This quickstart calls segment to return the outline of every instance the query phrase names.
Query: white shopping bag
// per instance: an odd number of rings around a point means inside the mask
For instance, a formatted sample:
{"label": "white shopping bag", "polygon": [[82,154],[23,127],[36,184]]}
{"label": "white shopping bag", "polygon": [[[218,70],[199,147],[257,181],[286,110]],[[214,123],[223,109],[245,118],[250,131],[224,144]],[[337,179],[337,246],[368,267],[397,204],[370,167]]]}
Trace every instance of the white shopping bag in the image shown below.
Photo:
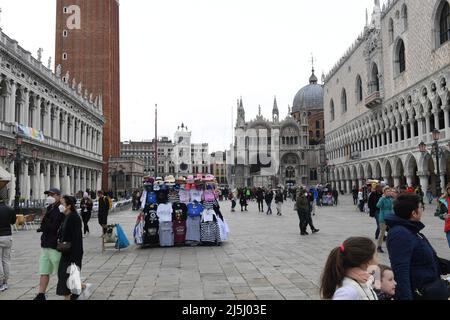
{"label": "white shopping bag", "polygon": [[225,241],[227,241],[228,237],[229,230],[228,226],[222,219],[218,218],[218,222],[220,233],[220,237],[222,242]]}
{"label": "white shopping bag", "polygon": [[67,281],[67,287],[71,292],[72,294],[76,295],[80,295],[82,291],[81,278],[81,274],[80,270],[76,264],[72,263],[70,267],[68,267],[67,272],[69,275],[69,277]]}

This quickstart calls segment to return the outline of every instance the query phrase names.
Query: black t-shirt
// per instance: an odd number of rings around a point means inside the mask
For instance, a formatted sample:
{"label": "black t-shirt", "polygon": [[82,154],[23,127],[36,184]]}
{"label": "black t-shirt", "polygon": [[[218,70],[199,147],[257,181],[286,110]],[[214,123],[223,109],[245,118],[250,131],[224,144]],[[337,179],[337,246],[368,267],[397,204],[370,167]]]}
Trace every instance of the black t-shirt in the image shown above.
{"label": "black t-shirt", "polygon": [[186,204],[182,203],[174,203],[172,207],[173,211],[172,216],[172,220],[175,221],[179,220],[183,221],[187,220],[187,208]]}

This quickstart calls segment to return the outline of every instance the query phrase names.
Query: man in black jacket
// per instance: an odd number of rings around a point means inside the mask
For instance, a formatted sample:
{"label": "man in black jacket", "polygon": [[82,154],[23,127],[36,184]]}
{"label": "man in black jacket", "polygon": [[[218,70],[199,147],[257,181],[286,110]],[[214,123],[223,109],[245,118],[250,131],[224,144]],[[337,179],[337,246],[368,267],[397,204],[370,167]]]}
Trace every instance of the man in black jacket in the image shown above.
{"label": "man in black jacket", "polygon": [[11,207],[7,206],[3,200],[0,200],[0,293],[8,289],[8,282],[10,270],[10,258],[12,243],[12,238],[11,225],[16,224],[16,216],[15,212]]}
{"label": "man in black jacket", "polygon": [[264,212],[263,204],[265,196],[264,195],[264,190],[263,192],[262,188],[258,188],[256,195],[257,199],[258,207],[259,212]]}
{"label": "man in black jacket", "polygon": [[63,222],[65,217],[62,211],[60,200],[61,198],[61,190],[53,188],[44,193],[48,196],[47,201],[50,203],[42,220],[40,229],[38,229],[38,232],[42,232],[41,239],[41,251],[39,263],[39,269],[40,279],[39,292],[34,300],[47,300],[45,295],[49,283],[50,275],[52,275],[58,271],[59,265],[61,258],[61,253],[56,250],[57,244],[58,232]]}
{"label": "man in black jacket", "polygon": [[105,196],[104,195],[102,191],[98,191],[98,221],[101,226],[103,230],[103,235],[105,235],[107,230],[107,221],[110,207],[109,203],[109,199]]}
{"label": "man in black jacket", "polygon": [[379,237],[380,230],[379,225],[379,209],[377,208],[377,204],[382,195],[381,185],[377,185],[375,189],[370,194],[368,200],[368,205],[370,212],[370,216],[376,219],[377,228],[375,234],[375,238],[378,239]]}

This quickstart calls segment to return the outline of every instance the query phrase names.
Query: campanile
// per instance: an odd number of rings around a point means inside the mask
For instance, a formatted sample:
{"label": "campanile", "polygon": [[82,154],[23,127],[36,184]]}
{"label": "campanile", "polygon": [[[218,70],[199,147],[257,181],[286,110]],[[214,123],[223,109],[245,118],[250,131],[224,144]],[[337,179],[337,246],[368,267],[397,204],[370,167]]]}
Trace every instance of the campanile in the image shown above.
{"label": "campanile", "polygon": [[108,162],[110,157],[120,157],[120,72],[119,49],[119,0],[57,0],[55,62],[56,66],[61,65],[63,75],[69,72],[71,84],[74,78],[77,84],[82,83],[83,93],[86,88],[90,92],[102,94],[103,112],[105,119],[105,123],[103,131],[103,164],[102,189],[109,191],[108,180]]}

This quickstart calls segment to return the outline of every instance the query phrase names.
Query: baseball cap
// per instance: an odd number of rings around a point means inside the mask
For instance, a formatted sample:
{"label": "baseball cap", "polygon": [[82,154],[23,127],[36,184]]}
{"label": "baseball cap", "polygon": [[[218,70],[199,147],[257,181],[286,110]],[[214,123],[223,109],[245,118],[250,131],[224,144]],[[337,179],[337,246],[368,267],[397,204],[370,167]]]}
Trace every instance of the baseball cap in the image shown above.
{"label": "baseball cap", "polygon": [[61,191],[59,189],[55,188],[51,188],[50,190],[44,192],[44,194],[48,195],[51,194],[61,195]]}

